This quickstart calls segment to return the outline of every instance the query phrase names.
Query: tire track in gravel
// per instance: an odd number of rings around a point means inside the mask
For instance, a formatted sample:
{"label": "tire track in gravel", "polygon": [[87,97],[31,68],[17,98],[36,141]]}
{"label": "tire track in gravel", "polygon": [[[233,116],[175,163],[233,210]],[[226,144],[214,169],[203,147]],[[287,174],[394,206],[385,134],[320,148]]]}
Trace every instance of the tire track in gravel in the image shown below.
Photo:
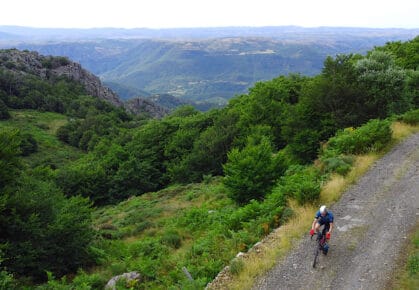
{"label": "tire track in gravel", "polygon": [[395,147],[387,154],[375,163],[360,180],[343,194],[341,199],[331,209],[335,217],[335,229],[330,242],[330,250],[327,256],[321,255],[317,268],[312,268],[313,255],[315,242],[310,240],[308,233],[300,240],[293,251],[276,265],[271,271],[257,281],[252,289],[381,289],[385,288],[396,266],[397,257],[403,249],[408,231],[413,228],[419,218],[419,132]]}

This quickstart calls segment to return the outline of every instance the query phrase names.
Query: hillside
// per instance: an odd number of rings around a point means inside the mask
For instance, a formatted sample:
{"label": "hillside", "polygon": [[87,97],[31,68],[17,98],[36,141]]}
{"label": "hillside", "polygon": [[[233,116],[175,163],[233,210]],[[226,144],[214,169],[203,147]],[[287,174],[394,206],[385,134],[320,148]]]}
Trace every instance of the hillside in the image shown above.
{"label": "hillside", "polygon": [[115,106],[122,106],[123,104],[116,94],[115,94],[108,88],[104,87],[98,77],[83,69],[80,64],[71,61],[67,58],[63,57],[52,57],[40,55],[37,52],[21,51],[14,49],[8,50],[0,50],[0,67],[4,70],[9,71],[15,75],[32,75],[44,80],[59,78],[63,76],[71,80],[79,83],[83,86],[86,93],[110,103]]}
{"label": "hillside", "polygon": [[23,143],[23,150],[25,158],[24,162],[31,168],[35,168],[39,166],[46,166],[57,169],[62,167],[69,163],[73,162],[78,159],[83,155],[83,151],[63,143],[56,137],[57,129],[68,123],[68,118],[61,114],[49,112],[41,112],[34,110],[11,110],[11,119],[0,122],[0,130],[4,132],[10,130],[19,130],[20,134],[27,140],[32,140],[32,143],[28,142]]}
{"label": "hillside", "polygon": [[[14,96],[8,96],[13,99],[4,98],[5,103],[14,108],[21,108],[44,109],[61,113],[64,112],[65,103],[72,102],[68,99],[64,101],[64,96],[51,97],[50,94],[57,93],[48,91],[47,86],[53,86],[61,82],[66,83],[74,88],[68,88],[68,94],[90,95],[106,102],[116,107],[126,108],[129,112],[137,115],[144,114],[151,117],[161,117],[167,114],[168,110],[158,105],[150,100],[144,100],[140,99],[141,102],[136,102],[124,103],[117,94],[107,87],[103,85],[100,79],[96,76],[82,67],[79,63],[74,62],[65,57],[61,57],[45,56],[33,51],[22,51],[15,49],[10,49],[6,50],[0,50],[0,75],[2,79],[2,89]],[[29,94],[25,91],[37,86],[39,87]],[[142,104],[147,102],[147,107]]]}
{"label": "hillside", "polygon": [[[276,76],[297,73],[305,75],[314,75],[320,72],[325,58],[341,53],[364,53],[375,46],[383,45],[386,41],[411,39],[419,33],[418,30],[333,28],[267,27],[263,28],[238,28],[143,30],[110,30],[83,31],[71,30],[55,31],[17,28],[17,32],[28,38],[24,41],[19,40],[13,45],[19,48],[35,50],[45,54],[70,57],[98,75],[125,98],[144,96],[148,94],[168,94],[187,100],[204,101],[217,104],[222,103],[236,95],[244,93],[258,81],[271,79]],[[44,44],[42,40],[49,35],[52,42]],[[30,33],[38,40],[31,42]],[[7,32],[13,31],[12,27],[3,30]],[[91,36],[96,34],[96,40]]]}
{"label": "hillside", "polygon": [[[61,57],[39,57],[39,64],[30,52],[11,50],[0,70],[0,207],[0,280],[6,288],[64,289],[103,288],[110,277],[130,271],[138,271],[142,279],[126,284],[120,283],[120,288],[150,289],[202,289],[240,252],[246,252],[257,242],[295,215],[292,205],[307,206],[321,201],[322,186],[335,176],[342,178],[350,174],[361,154],[379,154],[393,144],[393,125],[396,120],[416,126],[419,121],[418,77],[416,51],[419,38],[403,43],[393,43],[374,49],[364,56],[351,54],[325,58],[321,74],[314,76],[288,75],[255,84],[247,93],[234,97],[224,108],[201,112],[190,106],[183,106],[160,119],[130,114],[123,108],[87,94],[85,86],[63,75],[56,77],[54,69],[62,72],[71,61]],[[233,262],[232,274],[241,272],[243,264]],[[193,282],[184,274],[185,267],[193,277]],[[137,106],[149,105],[138,100]]]}

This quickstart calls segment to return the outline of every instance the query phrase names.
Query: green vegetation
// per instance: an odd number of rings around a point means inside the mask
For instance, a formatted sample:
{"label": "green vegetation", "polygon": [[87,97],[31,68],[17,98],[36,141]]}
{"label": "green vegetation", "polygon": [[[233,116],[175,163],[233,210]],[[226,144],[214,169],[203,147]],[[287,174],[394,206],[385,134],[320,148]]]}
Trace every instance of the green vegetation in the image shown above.
{"label": "green vegetation", "polygon": [[415,109],[417,110],[412,110],[407,112],[400,117],[400,120],[404,122],[405,123],[412,125],[418,125],[419,123],[419,109]]}
{"label": "green vegetation", "polygon": [[419,232],[418,225],[416,225],[415,230],[410,235],[408,243],[406,249],[407,254],[403,257],[403,261],[405,265],[397,270],[393,281],[391,281],[391,285],[392,289],[403,289],[410,290],[417,289],[419,285]]}
{"label": "green vegetation", "polygon": [[269,192],[277,179],[284,171],[278,159],[273,154],[273,149],[270,141],[264,136],[259,140],[254,136],[250,136],[246,146],[241,152],[237,148],[233,148],[228,155],[228,160],[224,167],[225,178],[224,183],[230,191],[230,197],[237,202],[243,204],[247,203],[253,199],[263,199],[264,195]]}
{"label": "green vegetation", "polygon": [[[18,74],[4,66],[1,71],[0,99],[4,105],[1,110],[7,113],[0,123],[0,226],[1,274],[7,284],[31,285],[48,280],[40,289],[49,287],[67,289],[73,287],[102,288],[109,278],[127,271],[138,270],[144,279],[135,288],[172,289],[203,288],[240,251],[245,251],[292,215],[288,202],[291,198],[301,205],[313,203],[320,198],[322,183],[335,173],[345,175],[351,168],[355,154],[382,150],[391,140],[390,120],[397,119],[415,123],[417,112],[413,70],[398,66],[390,53],[376,49],[365,56],[355,55],[342,55],[326,58],[322,73],[311,78],[297,75],[281,76],[270,81],[257,83],[248,93],[232,99],[226,108],[201,113],[188,106],[182,107],[159,121],[132,116],[117,108],[84,94],[78,84],[65,79],[47,80],[31,75]],[[193,275],[195,281],[189,281],[182,271],[183,266]],[[47,68],[65,60],[52,60],[43,65]],[[239,274],[242,265],[237,264],[232,268]],[[52,107],[49,97],[57,102]]]}
{"label": "green vegetation", "polygon": [[20,154],[24,156],[23,162],[32,168],[39,166],[47,166],[54,169],[61,167],[80,158],[83,153],[76,148],[64,144],[58,140],[55,136],[57,129],[67,123],[67,117],[61,114],[49,112],[41,112],[33,110],[10,110],[11,118],[6,121],[0,122],[0,130],[17,129],[21,137],[20,150]]}

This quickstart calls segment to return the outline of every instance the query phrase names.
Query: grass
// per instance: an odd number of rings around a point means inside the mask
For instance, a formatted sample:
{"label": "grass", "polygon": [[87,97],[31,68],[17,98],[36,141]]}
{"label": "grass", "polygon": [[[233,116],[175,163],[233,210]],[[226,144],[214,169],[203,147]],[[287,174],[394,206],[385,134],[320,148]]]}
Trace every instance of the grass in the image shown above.
{"label": "grass", "polygon": [[79,150],[63,143],[57,138],[55,134],[58,128],[67,123],[67,117],[61,114],[49,112],[41,112],[33,110],[12,110],[10,111],[12,119],[0,121],[0,130],[7,129],[17,129],[22,133],[28,133],[32,135],[37,142],[38,146],[38,152],[32,154],[24,158],[24,160],[28,166],[33,168],[37,166],[47,164],[58,168],[70,161],[73,161],[81,157],[83,153]]}
{"label": "grass", "polygon": [[417,223],[415,228],[409,236],[408,241],[405,252],[406,254],[402,256],[399,261],[400,266],[398,268],[387,288],[392,289],[414,290],[419,289],[419,223]]}
{"label": "grass", "polygon": [[[294,202],[289,203],[295,214],[293,218],[286,224],[271,233],[257,252],[251,252],[244,260],[241,272],[235,275],[230,275],[229,279],[223,280],[222,284],[218,284],[214,287],[209,289],[251,289],[257,278],[263,275],[268,271],[296,245],[296,241],[306,234],[311,225],[313,218],[318,206],[310,205],[301,206]],[[395,145],[407,137],[414,133],[419,132],[419,126],[413,126],[399,122],[393,122],[392,127],[393,134],[391,143],[383,152],[375,153],[369,153],[364,155],[356,156],[353,166],[348,174],[344,177],[337,174],[332,175],[327,182],[323,184],[318,203],[330,205],[339,200],[344,191],[351,185],[357,181],[370,167],[373,163],[391,149]]]}
{"label": "grass", "polygon": [[419,132],[419,125],[415,126],[400,122],[394,122],[391,127],[393,132],[393,133],[392,137],[395,142],[399,142],[414,133]]}
{"label": "grass", "polygon": [[[201,272],[208,271],[208,264],[213,263],[212,269],[221,270],[219,263],[225,264],[237,253],[237,247],[231,240],[223,239],[219,244],[217,238],[222,238],[222,234],[216,231],[216,227],[223,222],[223,217],[237,207],[227,196],[224,187],[219,178],[213,178],[210,182],[198,184],[174,185],[158,192],[148,193],[141,196],[133,197],[116,205],[97,209],[94,214],[95,227],[103,237],[97,246],[104,252],[104,259],[101,265],[92,269],[90,275],[99,274],[107,279],[114,275],[135,269],[146,275],[144,288],[157,289],[164,289],[177,283],[180,288],[185,287],[185,276],[181,268],[186,266],[192,275],[211,277]],[[217,260],[211,256],[214,251],[218,255]],[[218,236],[213,239],[207,237],[212,234]],[[201,287],[206,284],[201,282]]]}

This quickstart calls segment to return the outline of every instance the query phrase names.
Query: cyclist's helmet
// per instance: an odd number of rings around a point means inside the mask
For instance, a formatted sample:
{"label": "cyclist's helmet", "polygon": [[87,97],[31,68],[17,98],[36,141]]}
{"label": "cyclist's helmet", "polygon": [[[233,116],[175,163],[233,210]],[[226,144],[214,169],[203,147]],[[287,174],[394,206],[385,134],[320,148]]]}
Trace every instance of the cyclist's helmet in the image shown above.
{"label": "cyclist's helmet", "polygon": [[324,205],[323,204],[320,208],[320,213],[322,214],[327,212],[326,206]]}

